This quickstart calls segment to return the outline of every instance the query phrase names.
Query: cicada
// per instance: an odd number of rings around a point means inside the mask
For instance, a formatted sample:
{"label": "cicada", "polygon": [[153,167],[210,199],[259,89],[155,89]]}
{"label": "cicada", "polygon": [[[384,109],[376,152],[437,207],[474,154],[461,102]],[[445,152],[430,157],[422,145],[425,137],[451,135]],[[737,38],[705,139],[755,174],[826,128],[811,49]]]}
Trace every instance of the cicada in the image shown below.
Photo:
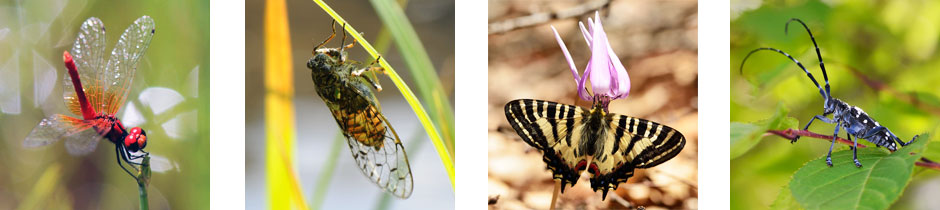
{"label": "cicada", "polygon": [[378,80],[370,78],[362,73],[371,72],[374,76],[376,72],[384,72],[383,68],[374,66],[379,58],[366,66],[361,66],[359,62],[347,59],[346,49],[353,48],[355,41],[345,46],[346,35],[344,23],[341,47],[337,48],[327,48],[323,46],[336,36],[335,19],[331,25],[332,34],[312,50],[313,57],[308,60],[307,65],[311,72],[317,95],[322,99],[330,110],[339,127],[347,141],[353,157],[362,173],[381,188],[394,195],[401,198],[407,198],[411,195],[413,186],[413,179],[405,150],[397,134],[381,111],[381,107],[374,93],[382,90]]}

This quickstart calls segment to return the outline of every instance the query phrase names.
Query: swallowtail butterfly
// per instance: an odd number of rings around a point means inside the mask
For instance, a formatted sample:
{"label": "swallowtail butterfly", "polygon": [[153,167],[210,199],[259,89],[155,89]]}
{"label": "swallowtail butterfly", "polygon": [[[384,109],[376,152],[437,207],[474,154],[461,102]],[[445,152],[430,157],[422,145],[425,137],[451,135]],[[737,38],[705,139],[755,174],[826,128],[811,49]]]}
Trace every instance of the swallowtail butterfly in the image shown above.
{"label": "swallowtail butterfly", "polygon": [[578,180],[581,171],[586,169],[593,174],[591,185],[594,191],[601,190],[605,199],[609,189],[615,189],[633,175],[636,168],[651,168],[675,157],[683,149],[686,139],[682,134],[673,128],[647,120],[606,112],[600,103],[596,103],[591,110],[582,107],[532,99],[520,99],[506,103],[505,110],[507,119],[513,128],[526,143],[542,152],[544,161],[553,173],[553,178],[561,181],[561,191],[564,192],[565,184],[570,183],[573,187]]}

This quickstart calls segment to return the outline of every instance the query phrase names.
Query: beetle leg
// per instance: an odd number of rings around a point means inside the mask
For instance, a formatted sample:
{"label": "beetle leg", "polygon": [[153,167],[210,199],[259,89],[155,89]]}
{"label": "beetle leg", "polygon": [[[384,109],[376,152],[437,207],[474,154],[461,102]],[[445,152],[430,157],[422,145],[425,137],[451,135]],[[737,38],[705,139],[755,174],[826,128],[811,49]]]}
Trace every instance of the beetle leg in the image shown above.
{"label": "beetle leg", "polygon": [[[813,118],[811,118],[811,120],[804,126],[803,130],[808,130],[809,126],[813,123],[814,120],[818,119],[824,122],[828,123],[832,123],[834,121],[828,118],[823,115],[817,115]],[[797,137],[791,140],[791,144],[796,142],[800,137],[801,136],[795,136]]]}
{"label": "beetle leg", "polygon": [[[835,127],[835,129],[829,151],[826,158],[826,162],[829,167],[832,167],[831,155],[833,147],[836,141],[839,130],[839,129],[841,126],[841,122],[837,122],[837,124]],[[819,115],[816,116],[819,117]]]}
{"label": "beetle leg", "polygon": [[[862,165],[858,159],[857,156],[857,151],[858,139],[860,139],[856,136],[853,141],[854,145],[852,151],[853,149],[853,159],[856,166],[857,167],[862,167]],[[849,140],[852,140],[852,135],[847,135],[849,136]]]}

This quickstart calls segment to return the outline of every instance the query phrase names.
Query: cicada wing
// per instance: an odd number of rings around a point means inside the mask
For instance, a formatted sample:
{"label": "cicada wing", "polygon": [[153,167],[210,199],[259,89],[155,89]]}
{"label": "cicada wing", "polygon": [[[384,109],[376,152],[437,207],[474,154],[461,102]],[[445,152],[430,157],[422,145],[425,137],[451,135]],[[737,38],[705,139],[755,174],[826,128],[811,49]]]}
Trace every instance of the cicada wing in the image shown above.
{"label": "cicada wing", "polygon": [[102,78],[106,88],[105,98],[102,105],[104,109],[96,109],[111,114],[116,113],[124,103],[134,78],[138,62],[148,48],[153,36],[155,32],[155,24],[152,18],[148,16],[142,16],[136,20],[123,33],[112,51],[110,59],[104,73],[107,77]]}
{"label": "cicada wing", "polygon": [[[356,140],[366,135],[361,135],[354,130],[350,133],[349,130],[344,131],[351,152],[358,166],[366,177],[386,191],[400,198],[408,198],[412,194],[413,186],[413,179],[409,164],[405,150],[398,137],[396,132],[389,125],[387,120],[380,113],[376,116],[381,119],[381,126],[387,128],[385,134],[381,138],[380,142],[367,140]],[[347,118],[343,122],[349,122]]]}
{"label": "cicada wing", "polygon": [[[96,91],[97,94],[86,93],[90,91],[89,90],[102,87],[100,79],[104,76],[102,73],[106,64],[104,59],[106,44],[105,28],[103,23],[99,18],[91,17],[84,22],[81,27],[71,50],[72,55],[87,97],[90,104],[94,106],[101,103],[103,96],[99,94],[104,91]],[[63,82],[64,87],[63,92],[64,98],[69,109],[75,115],[82,116],[79,106],[74,85],[71,77],[66,72]],[[94,110],[101,110],[98,106]]]}
{"label": "cicada wing", "polygon": [[32,148],[39,147],[51,144],[66,138],[66,147],[70,154],[77,155],[82,155],[92,152],[98,141],[102,138],[94,128],[93,123],[64,115],[58,114],[49,117],[42,120],[37,127],[33,129],[23,142],[23,146],[27,148]]}

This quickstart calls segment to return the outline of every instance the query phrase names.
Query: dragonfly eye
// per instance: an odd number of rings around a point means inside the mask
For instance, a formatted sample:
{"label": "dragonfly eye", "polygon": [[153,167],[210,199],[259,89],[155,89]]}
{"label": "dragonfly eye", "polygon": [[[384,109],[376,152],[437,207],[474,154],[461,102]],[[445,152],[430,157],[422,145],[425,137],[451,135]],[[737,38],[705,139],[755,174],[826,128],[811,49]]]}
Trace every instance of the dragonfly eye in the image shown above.
{"label": "dragonfly eye", "polygon": [[135,152],[145,147],[147,142],[146,141],[147,137],[146,136],[146,132],[139,127],[135,127],[130,130],[128,134],[124,140],[124,147],[131,151]]}
{"label": "dragonfly eye", "polygon": [[140,130],[140,134],[137,139],[137,143],[139,147],[139,149],[143,149],[146,147],[147,143],[147,139],[146,132],[142,129],[138,127],[136,128]]}

